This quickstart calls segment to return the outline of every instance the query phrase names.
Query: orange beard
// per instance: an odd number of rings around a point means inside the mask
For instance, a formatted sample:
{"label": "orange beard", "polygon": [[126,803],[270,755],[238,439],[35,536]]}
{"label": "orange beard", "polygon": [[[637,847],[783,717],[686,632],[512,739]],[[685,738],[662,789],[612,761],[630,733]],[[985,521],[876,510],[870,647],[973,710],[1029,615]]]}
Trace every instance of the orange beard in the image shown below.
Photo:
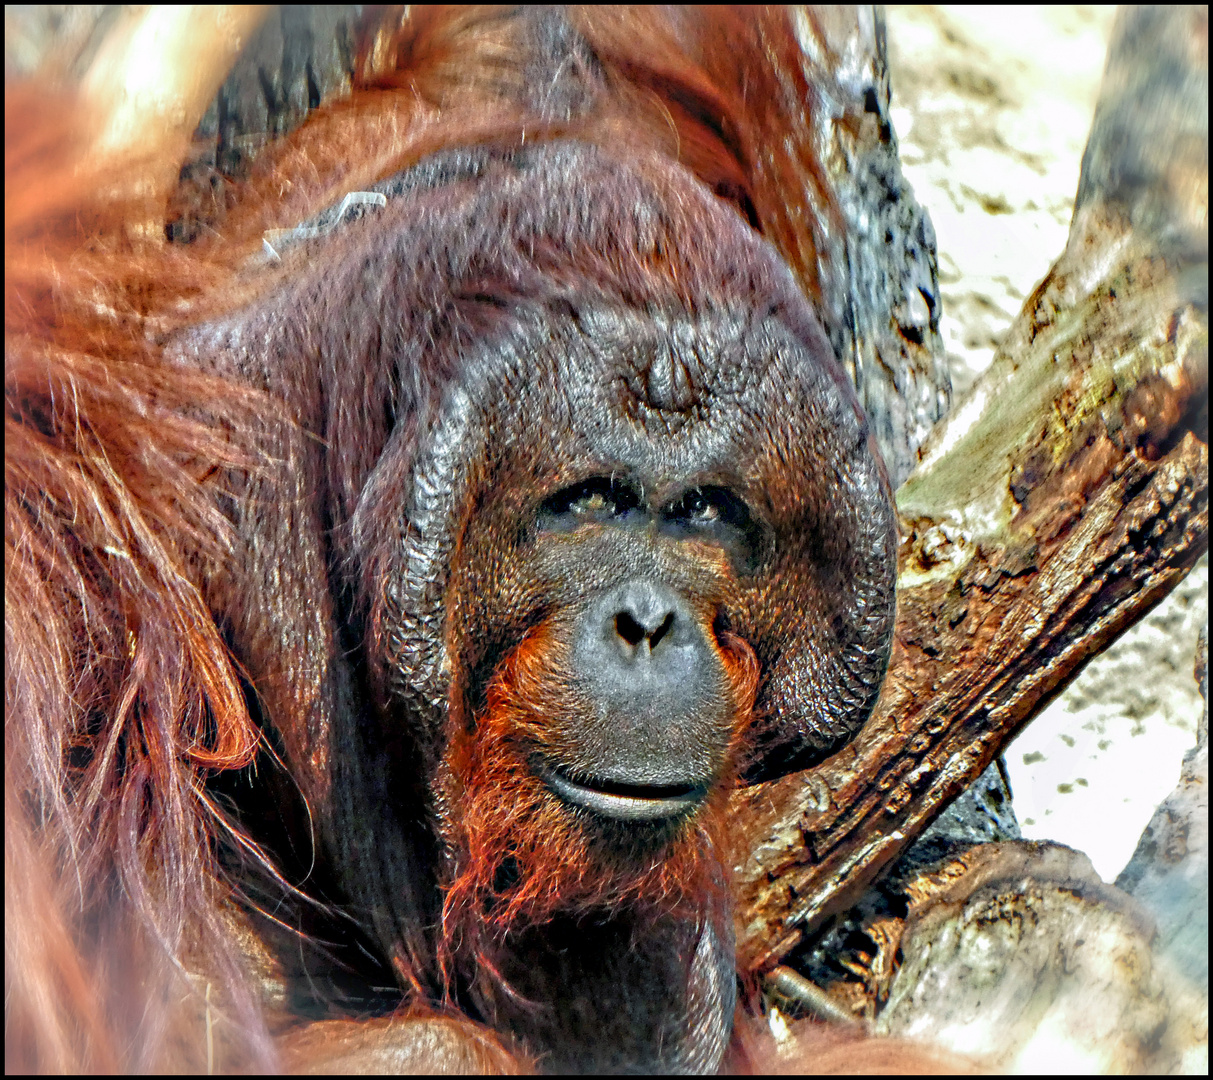
{"label": "orange beard", "polygon": [[544,784],[527,762],[534,750],[552,746],[552,717],[561,706],[560,642],[546,624],[527,636],[498,668],[487,691],[485,712],[473,725],[462,721],[462,710],[452,709],[451,740],[446,758],[444,832],[453,871],[443,904],[440,966],[449,992],[456,956],[474,960],[479,968],[494,972],[493,956],[508,933],[547,922],[556,914],[614,913],[626,909],[642,915],[698,918],[706,903],[727,885],[717,853],[739,744],[750,720],[758,679],[758,663],[747,643],[728,634],[719,644],[736,716],[725,769],[701,807],[678,827],[672,838],[656,845],[605,842]]}

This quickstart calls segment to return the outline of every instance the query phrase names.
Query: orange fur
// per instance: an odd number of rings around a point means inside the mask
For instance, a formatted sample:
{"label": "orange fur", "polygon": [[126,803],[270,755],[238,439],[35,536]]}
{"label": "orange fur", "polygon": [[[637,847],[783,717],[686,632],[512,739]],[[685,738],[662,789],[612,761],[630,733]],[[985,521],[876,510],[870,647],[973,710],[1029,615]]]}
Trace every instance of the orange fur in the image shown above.
{"label": "orange fur", "polygon": [[[249,180],[233,184],[211,232],[179,248],[162,242],[166,207],[120,181],[134,164],[90,157],[90,134],[100,122],[73,97],[39,85],[6,87],[5,296],[6,522],[6,1068],[21,1072],[205,1067],[204,1040],[214,1014],[238,1045],[220,1067],[273,1069],[280,1063],[259,1008],[261,988],[227,916],[232,889],[216,855],[216,837],[261,859],[261,852],[206,791],[213,773],[246,767],[263,739],[249,716],[237,669],[203,597],[209,569],[228,557],[231,527],[216,506],[227,471],[261,467],[258,442],[280,407],[247,386],[169,362],[159,346],[174,333],[235,309],[281,281],[270,272],[251,282],[241,271],[267,228],[290,227],[343,195],[447,147],[568,135],[604,145],[653,148],[684,161],[710,187],[779,233],[784,197],[805,164],[778,159],[756,174],[750,168],[760,149],[780,144],[748,102],[775,99],[770,85],[727,86],[728,43],[707,40],[697,61],[672,28],[654,31],[639,11],[586,9],[574,16],[602,59],[609,92],[589,114],[564,127],[535,118],[488,78],[495,50],[508,49],[484,24],[427,12],[433,30],[364,55],[350,100],[329,105],[260,158]],[[527,768],[527,747],[544,745],[558,693],[560,641],[550,625],[525,638],[493,676],[483,715],[468,718],[454,702],[443,797],[452,864],[441,922],[446,967],[469,953],[492,969],[494,945],[518,926],[539,924],[554,911],[631,905],[675,915],[718,888],[724,805],[734,777],[726,773],[663,859],[638,872],[602,856]],[[744,641],[720,640],[736,708],[735,750],[750,719],[758,675],[755,657]],[[797,270],[812,287],[816,256],[800,242]],[[507,856],[519,864],[515,883],[498,890],[496,873]],[[769,32],[766,47],[795,48],[794,35]],[[731,13],[728,34],[762,35]],[[180,161],[156,161],[155,171],[175,176]]]}
{"label": "orange fur", "polygon": [[[71,1071],[152,1065],[183,991],[179,957],[204,954],[250,1032],[261,1031],[218,900],[217,872],[209,840],[218,818],[200,783],[206,771],[246,765],[257,743],[229,655],[197,586],[198,567],[222,555],[228,528],[214,505],[210,479],[220,468],[251,465],[257,394],[199,373],[169,369],[143,327],[148,307],[198,294],[216,282],[212,269],[125,231],[123,222],[144,220],[149,208],[141,197],[116,194],[106,166],[86,156],[91,117],[70,97],[15,86],[6,90],[5,344],[6,790],[6,1063],[9,1068]],[[267,1041],[254,1034],[253,1061],[272,1062]]]}
{"label": "orange fur", "polygon": [[[719,778],[705,806],[687,823],[665,853],[641,870],[599,848],[528,766],[528,755],[550,743],[553,710],[559,708],[561,643],[549,623],[532,633],[501,663],[489,687],[484,715],[471,724],[459,722],[454,709],[443,797],[451,808],[449,841],[454,851],[454,872],[443,903],[443,936],[448,958],[469,948],[482,963],[489,962],[490,945],[521,925],[540,925],[558,911],[569,914],[596,908],[616,910],[631,906],[663,915],[690,916],[701,909],[704,898],[721,885],[715,869],[732,774]],[[729,678],[736,719],[730,763],[748,725],[758,682],[758,663],[746,642],[728,635],[718,646]],[[494,882],[507,857],[517,866],[512,883],[502,891]]]}

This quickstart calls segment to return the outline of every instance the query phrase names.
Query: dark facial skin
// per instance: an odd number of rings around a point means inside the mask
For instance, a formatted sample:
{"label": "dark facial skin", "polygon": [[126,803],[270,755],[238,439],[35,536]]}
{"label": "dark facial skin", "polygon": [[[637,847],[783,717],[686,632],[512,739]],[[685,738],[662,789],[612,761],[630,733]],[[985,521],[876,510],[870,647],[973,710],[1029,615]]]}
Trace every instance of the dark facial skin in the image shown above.
{"label": "dark facial skin", "polygon": [[[282,289],[259,310],[190,344],[267,385],[295,411],[278,452],[297,478],[235,514],[248,543],[244,583],[229,592],[265,598],[266,614],[232,611],[233,636],[299,785],[309,795],[333,870],[404,982],[435,985],[436,928],[448,925],[452,883],[471,858],[461,824],[516,800],[535,810],[515,839],[525,845],[537,813],[606,883],[600,900],[584,892],[503,940],[477,946],[518,993],[544,998],[547,1011],[525,1008],[456,949],[454,1001],[530,1046],[552,1068],[715,1069],[729,1035],[734,995],[731,919],[722,870],[699,819],[724,803],[730,783],[768,779],[819,760],[854,735],[870,711],[885,671],[892,628],[896,535],[888,482],[853,394],[812,311],[771,249],[731,210],[674,165],[648,157],[624,164],[585,144],[555,143],[518,153],[465,152],[394,180],[386,210],[348,225],[288,268]],[[677,879],[703,891],[668,908],[623,886],[667,856],[692,868]],[[486,710],[526,649],[542,639],[533,686],[507,686],[531,711],[516,729]],[[514,769],[495,788],[469,765],[482,726],[502,739],[487,767]],[[509,841],[485,887],[502,904],[520,884]],[[754,712],[739,704],[738,657],[757,659]],[[265,635],[289,640],[293,666],[277,668]],[[282,560],[282,552],[310,545],[316,557]]]}
{"label": "dark facial skin", "polygon": [[[870,657],[860,650],[883,643],[862,640],[866,627],[847,625],[847,605],[859,606],[867,593],[887,588],[890,515],[884,485],[844,386],[819,372],[807,348],[774,319],[756,322],[745,309],[706,320],[646,325],[632,313],[582,312],[557,330],[552,344],[519,346],[529,368],[510,404],[516,415],[505,427],[531,434],[507,456],[487,453],[503,470],[484,483],[484,502],[463,536],[469,591],[456,590],[456,625],[531,626],[554,611],[568,613],[570,701],[583,704],[559,766],[618,783],[701,786],[717,774],[731,726],[719,707],[722,674],[709,658],[718,633],[736,633],[758,653],[765,679],[759,714],[789,717],[748,735],[773,746],[745,766],[758,776],[820,757],[850,732]],[[494,667],[477,642],[467,642],[463,672]],[[852,487],[819,491],[816,476],[824,471]],[[480,579],[479,566],[493,566],[493,577]],[[481,531],[480,522],[510,522]],[[664,396],[676,385],[681,401]],[[488,392],[503,401],[509,390]]]}

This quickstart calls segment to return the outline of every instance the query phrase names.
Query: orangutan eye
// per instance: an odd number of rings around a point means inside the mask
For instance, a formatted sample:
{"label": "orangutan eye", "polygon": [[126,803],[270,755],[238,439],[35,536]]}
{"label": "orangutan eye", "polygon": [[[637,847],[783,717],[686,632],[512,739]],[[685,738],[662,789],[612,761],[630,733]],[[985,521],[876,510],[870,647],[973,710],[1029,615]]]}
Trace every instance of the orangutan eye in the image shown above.
{"label": "orangutan eye", "polygon": [[721,517],[720,508],[706,497],[702,491],[694,491],[687,496],[681,505],[682,514],[687,520],[699,523],[708,523],[717,521]]}
{"label": "orangutan eye", "polygon": [[579,515],[591,515],[598,514],[609,509],[613,514],[616,509],[615,503],[600,492],[591,493],[574,501],[569,508],[572,513]]}
{"label": "orangutan eye", "polygon": [[663,514],[667,520],[693,528],[712,528],[718,525],[731,526],[745,531],[750,521],[749,511],[743,502],[725,488],[711,486],[689,490]]}
{"label": "orangutan eye", "polygon": [[686,492],[661,511],[662,530],[673,537],[708,541],[721,545],[737,559],[739,566],[753,570],[762,545],[761,529],[744,501],[722,486],[706,485]]}
{"label": "orangutan eye", "polygon": [[584,523],[609,521],[626,516],[640,507],[640,497],[630,486],[618,480],[606,477],[595,477],[559,491],[545,500],[539,514],[540,525],[545,528],[560,530],[572,528]]}

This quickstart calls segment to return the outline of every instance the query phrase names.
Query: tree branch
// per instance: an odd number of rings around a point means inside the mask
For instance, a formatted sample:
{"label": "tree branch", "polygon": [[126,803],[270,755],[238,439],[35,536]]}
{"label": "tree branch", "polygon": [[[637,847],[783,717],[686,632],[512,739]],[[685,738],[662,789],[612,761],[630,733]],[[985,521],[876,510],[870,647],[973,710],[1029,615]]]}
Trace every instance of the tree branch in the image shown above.
{"label": "tree branch", "polygon": [[752,973],[771,967],[824,918],[849,906],[1091,658],[1165,597],[1208,546],[1207,247],[1207,62],[1194,45],[1197,13],[1136,11],[1118,21],[1066,250],[1028,301],[989,370],[922,449],[919,466],[897,494],[902,526],[897,627],[889,677],[872,719],[853,743],[815,769],[738,791],[733,802],[740,845],[735,859],[739,963]]}

